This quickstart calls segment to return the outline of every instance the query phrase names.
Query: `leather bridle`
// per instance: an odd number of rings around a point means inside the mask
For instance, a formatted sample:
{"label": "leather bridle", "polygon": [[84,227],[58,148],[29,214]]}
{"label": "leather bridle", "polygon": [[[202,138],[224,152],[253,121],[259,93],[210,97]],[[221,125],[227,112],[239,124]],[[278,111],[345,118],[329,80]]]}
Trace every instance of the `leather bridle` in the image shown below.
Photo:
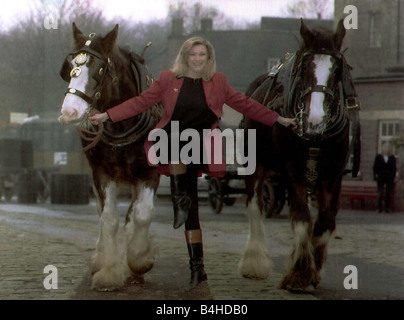
{"label": "leather bridle", "polygon": [[[282,116],[296,119],[298,123],[299,127],[295,132],[300,138],[306,141],[309,146],[309,153],[318,157],[318,148],[320,148],[322,142],[333,137],[338,137],[341,132],[350,124],[350,134],[351,138],[349,149],[353,157],[352,177],[356,177],[359,171],[361,147],[361,140],[359,116],[360,104],[353,84],[353,80],[350,71],[352,69],[348,64],[342,52],[333,52],[325,50],[321,50],[318,52],[308,51],[291,53],[285,56],[285,60],[268,74],[270,82],[264,101],[265,106],[270,104],[269,93],[277,84],[281,84],[284,98],[283,105],[280,110]],[[333,56],[340,63],[341,71],[341,78],[334,88],[329,88],[326,86],[313,86],[305,87],[301,77],[303,70],[303,61],[306,56],[315,54],[327,54]],[[304,97],[313,92],[321,92],[330,98],[331,103],[335,103],[337,108],[332,115],[328,114],[327,122],[322,133],[314,136],[307,134],[304,130],[304,121],[303,117],[306,116],[304,108]],[[331,112],[331,108],[328,108],[327,113]]]}
{"label": "leather bridle", "polygon": [[[89,47],[96,33],[91,33],[88,38],[83,47],[76,51],[72,52],[68,54],[67,60],[71,57],[75,60],[77,67],[73,68],[70,73],[70,77],[78,77],[81,72],[81,66],[87,63],[91,56],[93,60],[93,69],[98,71],[91,76],[96,80],[97,84],[91,93],[81,91],[74,88],[67,88],[65,95],[69,93],[77,96],[81,98],[86,101],[89,105],[89,109],[93,108],[97,102],[101,97],[101,93],[103,88],[106,77],[109,74],[111,74],[112,68],[112,64],[110,58],[106,58],[96,51]],[[112,81],[113,85],[118,85],[118,77],[112,75],[113,80]],[[64,80],[68,81],[71,79],[66,79]]]}
{"label": "leather bridle", "polygon": [[[346,62],[344,55],[340,52],[333,52],[325,50],[319,50],[318,52],[310,51],[305,51],[299,54],[297,53],[291,55],[289,60],[284,63],[285,70],[280,70],[286,73],[282,77],[281,81],[287,94],[284,101],[284,107],[282,111],[282,116],[292,117],[296,118],[299,127],[296,132],[299,137],[310,142],[314,142],[318,143],[331,137],[338,135],[348,124],[349,114],[361,108],[357,98],[353,85],[350,73],[350,67]],[[317,85],[305,87],[302,78],[303,66],[304,60],[307,56],[315,54],[329,55],[335,58],[341,67],[341,79],[335,84],[333,88],[321,85]],[[304,103],[306,96],[314,92],[324,93],[328,99],[330,106],[327,110],[326,118],[322,133],[315,135],[307,133],[304,126],[304,118],[307,114]],[[333,110],[331,105],[335,105],[337,109]]]}
{"label": "leather bridle", "polygon": [[[76,77],[80,75],[82,66],[91,58],[93,59],[92,66],[92,70],[95,70],[91,76],[97,83],[96,87],[89,92],[83,92],[74,88],[68,88],[64,94],[72,94],[78,96],[88,103],[88,107],[80,118],[68,122],[68,124],[76,124],[81,138],[89,143],[82,149],[85,152],[93,148],[100,140],[114,148],[126,146],[142,140],[146,133],[154,127],[156,121],[153,118],[150,108],[140,115],[137,123],[126,131],[121,133],[113,132],[113,130],[108,130],[100,120],[95,127],[88,119],[88,116],[100,112],[95,108],[98,101],[101,97],[101,93],[104,87],[106,78],[109,74],[112,78],[112,84],[115,95],[119,98],[119,79],[110,58],[105,58],[98,52],[90,48],[92,40],[95,36],[95,33],[91,33],[88,38],[83,47],[76,51],[69,53],[66,61],[74,59],[77,66],[70,71],[70,77],[62,78],[68,83],[71,77]],[[137,92],[141,93],[141,80],[136,70],[131,69],[136,78]],[[147,67],[143,60],[142,64],[146,72],[146,85],[149,86],[153,80],[147,71]],[[144,54],[146,48],[152,44],[148,43],[143,51]],[[133,58],[131,53],[131,59]]]}

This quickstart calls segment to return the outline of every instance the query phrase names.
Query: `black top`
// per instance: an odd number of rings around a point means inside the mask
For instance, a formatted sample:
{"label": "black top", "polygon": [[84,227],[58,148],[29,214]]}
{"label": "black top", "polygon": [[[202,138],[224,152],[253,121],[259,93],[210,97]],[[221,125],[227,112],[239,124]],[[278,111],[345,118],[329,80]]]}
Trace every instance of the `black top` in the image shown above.
{"label": "black top", "polygon": [[[191,128],[200,131],[203,129],[210,129],[214,122],[219,118],[211,111],[207,105],[203,87],[202,79],[195,79],[187,77],[184,77],[183,83],[170,121],[179,121],[179,126],[180,132],[186,129]],[[169,132],[170,128],[170,123],[168,123],[164,129]]]}

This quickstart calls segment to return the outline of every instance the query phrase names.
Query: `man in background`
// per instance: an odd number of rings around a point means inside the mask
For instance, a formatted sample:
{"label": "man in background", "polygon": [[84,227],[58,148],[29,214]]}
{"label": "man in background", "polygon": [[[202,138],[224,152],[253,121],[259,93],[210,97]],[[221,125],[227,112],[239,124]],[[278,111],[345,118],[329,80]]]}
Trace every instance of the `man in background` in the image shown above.
{"label": "man in background", "polygon": [[392,155],[391,151],[391,147],[389,143],[384,143],[382,147],[382,154],[377,154],[374,163],[373,168],[374,178],[377,182],[378,196],[378,211],[380,214],[383,210],[383,205],[382,207],[384,189],[385,189],[384,200],[384,209],[386,213],[390,213],[390,203],[391,197],[393,190],[394,185],[394,181],[396,174],[396,158]]}

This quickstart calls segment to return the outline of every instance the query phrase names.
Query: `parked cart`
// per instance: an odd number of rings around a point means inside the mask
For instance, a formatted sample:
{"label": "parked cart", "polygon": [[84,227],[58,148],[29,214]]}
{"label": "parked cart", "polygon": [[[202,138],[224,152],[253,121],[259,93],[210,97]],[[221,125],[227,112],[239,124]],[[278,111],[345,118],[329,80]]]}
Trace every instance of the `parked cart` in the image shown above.
{"label": "parked cart", "polygon": [[56,167],[50,167],[34,168],[33,163],[33,151],[32,140],[15,139],[0,139],[0,199],[10,201],[14,195],[18,196],[19,203],[36,203],[38,199],[41,202],[45,202],[48,198],[50,194],[50,174],[60,170]]}
{"label": "parked cart", "polygon": [[[244,178],[242,175],[238,175],[237,168],[231,167],[229,168],[223,178],[212,177],[206,176],[209,181],[208,201],[213,210],[216,214],[220,214],[224,205],[231,206],[236,202],[237,198],[246,193]],[[274,174],[265,181],[263,185],[264,208],[265,216],[269,218],[275,215],[279,215],[283,208],[287,198],[286,188],[282,182],[281,177]]]}
{"label": "parked cart", "polygon": [[50,197],[51,203],[88,204],[91,186],[90,176],[91,172],[83,152],[80,140],[75,128],[61,125],[56,119],[41,119],[33,117],[20,125],[14,134],[0,140],[0,200],[10,201],[13,196],[18,196],[18,201],[24,203],[46,202]]}

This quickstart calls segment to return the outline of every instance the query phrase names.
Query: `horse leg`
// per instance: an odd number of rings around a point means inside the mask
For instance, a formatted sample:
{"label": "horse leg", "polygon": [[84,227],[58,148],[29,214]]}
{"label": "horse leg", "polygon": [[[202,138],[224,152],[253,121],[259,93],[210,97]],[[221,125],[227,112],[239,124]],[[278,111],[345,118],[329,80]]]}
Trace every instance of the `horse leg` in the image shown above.
{"label": "horse leg", "polygon": [[[98,290],[113,290],[123,286],[130,273],[127,265],[123,263],[118,249],[117,240],[117,235],[119,224],[119,215],[116,208],[117,186],[115,182],[105,178],[103,182],[98,184],[96,195],[98,203],[97,207],[101,208],[101,212],[99,230],[99,235],[95,253],[93,257],[93,269],[92,288]],[[94,180],[97,182],[99,177]]]}
{"label": "horse leg", "polygon": [[313,284],[317,283],[317,274],[314,261],[312,241],[311,243],[312,225],[310,211],[307,202],[307,195],[304,187],[296,185],[290,191],[290,217],[294,234],[294,244],[292,253],[290,257],[288,271],[280,284],[280,288],[292,291],[301,291],[306,292],[314,290]]}
{"label": "horse leg", "polygon": [[143,274],[152,269],[155,259],[155,250],[150,238],[149,232],[149,228],[154,210],[153,198],[154,194],[153,188],[147,187],[142,184],[133,187],[133,200],[126,216],[125,231],[127,249],[126,250],[126,256],[128,265],[133,275],[137,281],[143,281]]}
{"label": "horse leg", "polygon": [[264,179],[261,168],[260,173],[258,181],[257,174],[259,170],[258,168],[255,174],[246,178],[246,188],[248,193],[246,214],[249,219],[249,235],[244,253],[239,263],[239,271],[243,277],[250,278],[266,279],[269,275],[272,265],[266,245],[263,217],[263,207],[262,190]]}
{"label": "horse leg", "polygon": [[[327,245],[336,225],[335,220],[339,207],[339,197],[341,186],[341,179],[336,181],[323,183],[320,183],[317,189],[317,195],[319,210],[313,231],[312,242],[314,250],[314,256],[317,273],[317,282],[320,282],[322,268],[326,260],[327,254]],[[331,188],[327,186],[331,183]]]}

